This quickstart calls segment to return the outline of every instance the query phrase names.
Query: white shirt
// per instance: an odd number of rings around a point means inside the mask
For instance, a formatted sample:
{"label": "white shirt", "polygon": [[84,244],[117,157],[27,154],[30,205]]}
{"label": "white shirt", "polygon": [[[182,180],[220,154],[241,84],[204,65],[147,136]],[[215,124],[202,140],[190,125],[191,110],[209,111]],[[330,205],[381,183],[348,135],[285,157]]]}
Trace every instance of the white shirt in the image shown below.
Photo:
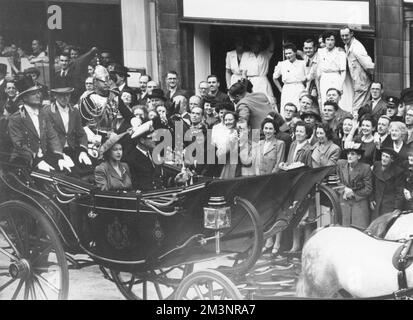
{"label": "white shirt", "polygon": [[269,150],[271,146],[273,141],[272,140],[268,141],[264,140],[263,150],[263,154],[264,154]]}
{"label": "white shirt", "polygon": [[404,144],[403,141],[400,145],[400,147],[397,147],[395,143],[393,141],[393,149],[398,153],[400,152]]}
{"label": "white shirt", "polygon": [[292,63],[288,60],[280,61],[275,68],[273,75],[273,79],[278,79],[281,75],[284,84],[295,83],[301,83],[306,81],[306,77],[305,62],[302,60],[296,60]]}
{"label": "white shirt", "polygon": [[124,88],[126,84],[127,83],[124,83],[118,87],[120,92],[121,91],[124,89]]}
{"label": "white shirt", "polygon": [[380,143],[382,144],[386,138],[387,138],[388,134],[384,134],[386,135],[380,136]]}
{"label": "white shirt", "polygon": [[63,77],[67,76],[68,69],[67,71],[67,69],[65,70],[62,69],[61,72],[61,77]]}
{"label": "white shirt", "polygon": [[379,99],[373,99],[372,102],[372,110],[374,110],[374,109],[378,103],[381,99],[382,98],[377,98]]}
{"label": "white shirt", "polygon": [[5,79],[1,79],[3,80],[0,80],[0,86],[4,83]]}
{"label": "white shirt", "polygon": [[39,117],[38,119],[39,113],[39,109],[30,107],[31,106],[25,105],[25,108],[32,121],[37,132],[40,138],[40,134]]}

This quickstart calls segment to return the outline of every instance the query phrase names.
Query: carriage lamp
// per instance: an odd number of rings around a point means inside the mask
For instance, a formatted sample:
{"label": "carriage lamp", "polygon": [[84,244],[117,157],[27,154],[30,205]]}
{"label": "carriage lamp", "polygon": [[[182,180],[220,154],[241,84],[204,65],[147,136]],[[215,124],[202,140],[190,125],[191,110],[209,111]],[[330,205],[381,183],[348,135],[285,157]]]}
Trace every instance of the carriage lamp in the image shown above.
{"label": "carriage lamp", "polygon": [[215,235],[216,253],[219,254],[220,252],[220,230],[225,228],[229,228],[231,224],[231,208],[227,204],[224,197],[223,196],[219,197],[210,197],[208,202],[208,206],[203,208],[204,210],[204,227],[207,229],[215,230]]}

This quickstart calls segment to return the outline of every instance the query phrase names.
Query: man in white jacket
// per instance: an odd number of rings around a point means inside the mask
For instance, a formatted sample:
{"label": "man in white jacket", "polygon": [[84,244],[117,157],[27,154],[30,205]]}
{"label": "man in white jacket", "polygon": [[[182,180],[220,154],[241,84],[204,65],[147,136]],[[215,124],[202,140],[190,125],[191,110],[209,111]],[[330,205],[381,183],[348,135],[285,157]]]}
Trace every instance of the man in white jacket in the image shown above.
{"label": "man in white jacket", "polygon": [[358,111],[359,108],[365,105],[369,97],[369,91],[371,83],[368,73],[374,73],[374,66],[375,66],[362,43],[354,37],[354,32],[347,25],[339,31],[344,44],[347,57],[348,66],[353,85],[354,92],[352,109],[353,113]]}

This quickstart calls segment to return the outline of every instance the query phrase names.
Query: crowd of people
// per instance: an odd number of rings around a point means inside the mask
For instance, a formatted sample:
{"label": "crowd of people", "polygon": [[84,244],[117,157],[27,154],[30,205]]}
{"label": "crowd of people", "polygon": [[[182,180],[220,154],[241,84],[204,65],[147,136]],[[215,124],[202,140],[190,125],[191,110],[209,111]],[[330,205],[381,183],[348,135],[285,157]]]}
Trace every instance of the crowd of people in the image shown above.
{"label": "crowd of people", "polygon": [[[274,49],[274,43],[263,49],[259,37],[250,44],[250,51],[245,48],[242,39],[235,39],[235,50],[228,52],[226,59],[226,79],[228,94],[221,91],[220,79],[215,75],[206,76],[198,85],[196,95],[180,87],[180,77],[176,71],[168,71],[165,77],[166,88],[145,74],[140,77],[139,88],[130,88],[127,83],[128,68],[112,60],[109,52],[99,52],[95,47],[81,56],[78,49],[60,43],[53,89],[38,82],[39,72],[34,66],[13,77],[6,78],[6,65],[0,63],[0,141],[3,153],[9,156],[9,161],[48,171],[61,170],[83,178],[89,178],[102,190],[150,190],[165,187],[164,163],[182,167],[173,183],[184,184],[203,176],[227,179],[241,176],[264,175],[302,166],[316,167],[333,166],[340,183],[338,190],[343,214],[342,224],[366,228],[374,218],[389,212],[397,214],[413,205],[413,89],[404,89],[398,97],[386,96],[383,84],[373,79],[374,65],[362,43],[356,39],[351,28],[344,27],[339,32],[345,48],[335,46],[337,33],[326,31],[317,42],[312,39],[305,40],[302,51],[293,43],[283,44],[285,60],[279,62],[273,70],[269,70],[269,60]],[[267,76],[272,71],[274,83],[281,93],[281,101],[277,105]],[[280,248],[280,236],[274,241],[268,240],[264,249],[277,253]],[[48,59],[33,41],[33,55],[37,59]],[[294,239],[292,251],[300,250],[298,234]],[[306,219],[312,222],[310,214]]]}

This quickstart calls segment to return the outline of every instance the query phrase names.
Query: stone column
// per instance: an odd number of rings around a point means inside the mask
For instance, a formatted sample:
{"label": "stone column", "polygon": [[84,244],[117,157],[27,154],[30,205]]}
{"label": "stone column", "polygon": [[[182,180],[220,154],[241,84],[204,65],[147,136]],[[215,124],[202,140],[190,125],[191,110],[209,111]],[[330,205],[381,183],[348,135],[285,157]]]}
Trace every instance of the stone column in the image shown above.
{"label": "stone column", "polygon": [[413,22],[413,6],[405,6],[404,11],[403,30],[404,28],[404,63],[403,67],[404,75],[404,87],[411,87],[411,71],[412,67],[411,65],[412,61],[410,56],[412,52],[412,47],[413,43],[411,43],[411,36],[412,38],[411,30]]}
{"label": "stone column", "polygon": [[153,56],[156,56],[156,52],[152,52],[157,48],[153,44],[156,39],[156,34],[151,26],[153,22],[151,18],[151,4],[149,0],[121,0],[122,30],[123,36],[124,62],[125,66],[135,68],[145,68],[147,73],[153,76],[156,69],[153,66]]}
{"label": "stone column", "polygon": [[376,0],[376,62],[376,71],[375,78],[383,83],[385,91],[387,95],[398,96],[404,85],[403,66],[403,17],[403,0]]}

